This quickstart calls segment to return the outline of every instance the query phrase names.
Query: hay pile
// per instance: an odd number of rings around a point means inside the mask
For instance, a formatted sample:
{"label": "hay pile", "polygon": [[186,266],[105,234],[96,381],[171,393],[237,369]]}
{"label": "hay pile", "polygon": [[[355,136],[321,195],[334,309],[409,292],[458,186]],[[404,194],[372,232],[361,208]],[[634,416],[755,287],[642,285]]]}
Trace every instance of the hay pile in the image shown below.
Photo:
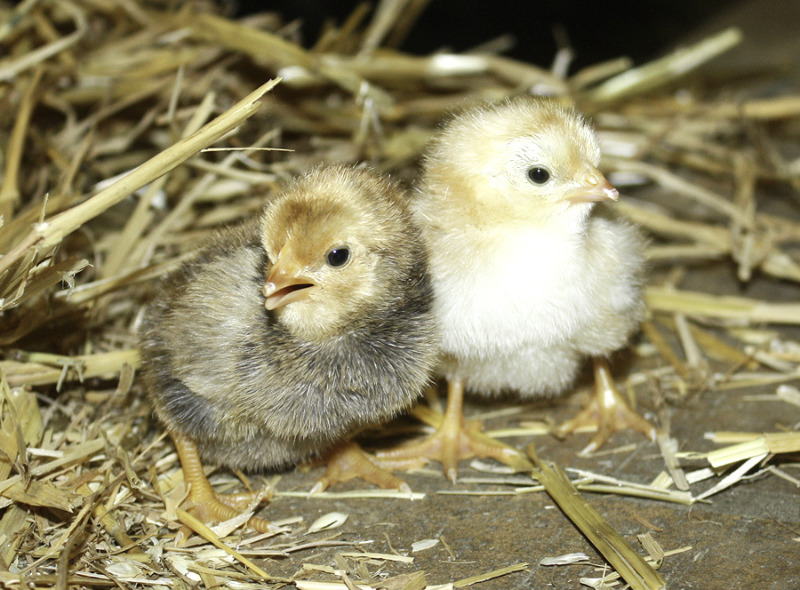
{"label": "hay pile", "polygon": [[[329,25],[310,50],[296,43],[296,27],[270,12],[233,21],[202,0],[177,4],[131,0],[26,0],[15,7],[0,3],[0,348],[0,503],[0,580],[4,585],[36,587],[175,586],[232,583],[241,587],[295,584],[301,588],[354,588],[344,568],[301,567],[296,578],[274,579],[250,559],[291,554],[337,541],[299,538],[281,545],[279,533],[223,544],[217,540],[241,529],[203,531],[220,549],[200,541],[180,551],[172,542],[184,489],[172,446],[152,419],[136,378],[136,328],[158,277],[173,267],[216,226],[251,216],[283,180],[318,162],[367,161],[402,178],[414,180],[416,161],[440,118],[455,107],[526,92],[563,97],[594,117],[605,149],[604,170],[625,195],[647,186],[649,199],[625,198],[618,207],[652,234],[653,280],[647,295],[653,319],[644,326],[653,367],[628,376],[631,390],[657,387],[669,402],[699,389],[786,382],[800,377],[800,344],[762,325],[800,323],[800,305],[680,289],[686,265],[713,264],[733,268],[743,283],[758,273],[782,285],[800,282],[799,220],[800,154],[796,152],[800,96],[747,97],[732,79],[724,87],[676,86],[687,72],[738,43],[740,34],[732,29],[637,69],[623,58],[567,75],[490,53],[410,55],[394,50],[426,3],[413,0],[383,1],[374,14],[361,6],[340,26]],[[754,444],[714,466],[745,462],[747,472],[773,453],[798,451],[796,436],[777,448]],[[661,444],[673,482],[685,482],[667,431]],[[384,579],[385,588],[423,588],[424,574]],[[788,195],[789,203],[762,203],[763,188]],[[783,386],[777,393],[797,404],[798,390]],[[712,372],[708,361],[725,363],[726,372]],[[370,558],[391,563],[403,556],[379,555]],[[341,579],[331,586],[314,580]]]}

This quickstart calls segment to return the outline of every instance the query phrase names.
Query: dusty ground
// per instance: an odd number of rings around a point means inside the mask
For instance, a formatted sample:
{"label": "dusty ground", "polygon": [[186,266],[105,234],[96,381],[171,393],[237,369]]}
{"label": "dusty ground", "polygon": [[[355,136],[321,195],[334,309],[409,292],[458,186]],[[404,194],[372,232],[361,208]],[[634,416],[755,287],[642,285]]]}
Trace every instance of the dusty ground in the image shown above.
{"label": "dusty ground", "polygon": [[[414,564],[384,563],[381,568],[393,575],[423,570],[428,584],[442,584],[519,563],[528,563],[526,569],[474,586],[487,589],[580,588],[579,577],[597,577],[597,569],[589,565],[543,567],[537,564],[542,558],[577,552],[586,553],[595,566],[604,561],[544,492],[521,495],[451,495],[455,491],[511,491],[514,485],[448,484],[434,463],[429,470],[405,475],[414,492],[425,492],[425,499],[414,501],[374,499],[338,500],[277,497],[262,513],[273,520],[301,514],[307,524],[331,510],[349,514],[349,521],[338,530],[337,540],[372,541],[360,547],[366,551],[382,553],[397,552],[414,556]],[[670,588],[697,589],[787,589],[800,587],[800,562],[797,558],[800,539],[800,494],[793,484],[770,474],[737,485],[711,498],[711,503],[688,506],[609,495],[585,495],[588,502],[638,549],[636,535],[650,531],[665,550],[687,548],[684,552],[666,558],[661,570]],[[800,409],[781,402],[750,402],[747,397],[759,392],[748,389],[704,394],[671,411],[673,434],[684,450],[709,450],[714,446],[702,437],[710,430],[773,431],[800,421]],[[619,433],[597,456],[585,458],[576,455],[589,437],[582,433],[562,442],[546,436],[535,438],[540,456],[563,465],[641,483],[649,483],[664,467],[657,446],[632,433]],[[264,566],[272,575],[294,575],[302,563],[329,564],[335,553],[354,549],[338,547],[299,553],[288,559],[267,561]],[[565,419],[575,410],[580,396],[574,396],[554,407],[525,411],[525,418]],[[319,472],[284,474],[278,489],[308,489]],[[426,539],[442,539],[434,548],[409,554],[413,543]],[[462,463],[461,478],[488,477]],[[488,420],[490,430],[520,418]],[[355,484],[337,486],[336,490],[361,487]],[[691,490],[704,489],[711,484],[696,484]],[[520,448],[527,440],[511,439]]]}

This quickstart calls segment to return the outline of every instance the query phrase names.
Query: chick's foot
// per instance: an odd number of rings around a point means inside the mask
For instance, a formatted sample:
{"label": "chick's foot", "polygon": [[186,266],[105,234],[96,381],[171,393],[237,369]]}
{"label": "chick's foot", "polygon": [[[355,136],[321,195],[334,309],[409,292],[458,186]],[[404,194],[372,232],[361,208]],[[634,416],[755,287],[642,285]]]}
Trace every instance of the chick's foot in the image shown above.
{"label": "chick's foot", "polygon": [[[255,493],[246,493],[217,495],[206,478],[196,445],[193,441],[182,436],[173,434],[173,438],[183,469],[185,482],[191,486],[187,500],[189,512],[204,523],[219,522],[225,521],[240,515],[246,506],[257,500],[270,500],[271,493],[263,491]],[[251,517],[248,521],[247,525],[259,532],[270,532],[269,521],[256,517]],[[188,538],[190,531],[183,530],[184,538]]]}
{"label": "chick's foot", "polygon": [[347,442],[337,447],[327,455],[326,460],[328,467],[326,473],[318,479],[309,493],[313,494],[323,491],[335,483],[348,481],[357,477],[386,489],[397,489],[401,492],[411,494],[411,488],[401,479],[395,476],[381,466],[379,461],[375,460],[362,450],[359,445],[353,442]]}
{"label": "chick's foot", "polygon": [[416,412],[417,417],[437,428],[436,432],[429,437],[418,442],[414,442],[376,453],[381,464],[394,469],[410,469],[426,464],[430,459],[437,460],[442,464],[446,477],[454,483],[457,479],[459,460],[477,457],[491,457],[520,471],[531,469],[532,465],[516,450],[495,440],[481,432],[481,422],[476,420],[466,422],[463,413],[464,382],[454,378],[448,384],[448,399],[445,414],[437,420],[438,415],[433,413]]}
{"label": "chick's foot", "polygon": [[652,424],[630,408],[615,386],[608,363],[605,359],[594,358],[594,369],[595,389],[588,405],[575,417],[565,422],[555,429],[553,433],[557,438],[561,438],[583,426],[597,426],[597,431],[587,446],[579,452],[582,456],[595,451],[605,444],[614,432],[630,428],[640,431],[653,442],[656,436],[656,429]]}

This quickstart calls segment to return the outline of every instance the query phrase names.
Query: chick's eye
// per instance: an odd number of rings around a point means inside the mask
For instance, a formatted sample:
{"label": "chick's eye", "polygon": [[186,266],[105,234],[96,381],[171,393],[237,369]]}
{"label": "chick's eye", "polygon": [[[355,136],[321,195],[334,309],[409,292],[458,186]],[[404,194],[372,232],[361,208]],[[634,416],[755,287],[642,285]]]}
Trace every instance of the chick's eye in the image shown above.
{"label": "chick's eye", "polygon": [[339,248],[334,248],[329,251],[326,256],[326,261],[329,266],[334,267],[340,267],[347,263],[350,257],[350,252],[348,248],[344,247],[337,247]]}
{"label": "chick's eye", "polygon": [[533,167],[528,170],[527,174],[529,179],[536,184],[543,184],[547,182],[550,177],[550,173],[546,169],[539,167]]}

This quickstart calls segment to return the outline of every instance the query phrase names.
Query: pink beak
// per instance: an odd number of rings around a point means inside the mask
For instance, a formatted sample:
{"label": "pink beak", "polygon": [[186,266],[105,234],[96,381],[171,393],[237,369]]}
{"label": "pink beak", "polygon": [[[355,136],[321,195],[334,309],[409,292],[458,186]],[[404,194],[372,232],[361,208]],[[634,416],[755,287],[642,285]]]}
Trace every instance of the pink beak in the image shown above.
{"label": "pink beak", "polygon": [[619,198],[619,191],[598,171],[593,169],[585,178],[581,185],[569,191],[563,198],[572,204],[605,201],[617,201]]}
{"label": "pink beak", "polygon": [[263,293],[266,298],[265,305],[266,309],[272,310],[302,299],[309,295],[316,283],[300,275],[300,270],[291,259],[281,260],[280,255],[278,261],[274,264],[263,286]]}

